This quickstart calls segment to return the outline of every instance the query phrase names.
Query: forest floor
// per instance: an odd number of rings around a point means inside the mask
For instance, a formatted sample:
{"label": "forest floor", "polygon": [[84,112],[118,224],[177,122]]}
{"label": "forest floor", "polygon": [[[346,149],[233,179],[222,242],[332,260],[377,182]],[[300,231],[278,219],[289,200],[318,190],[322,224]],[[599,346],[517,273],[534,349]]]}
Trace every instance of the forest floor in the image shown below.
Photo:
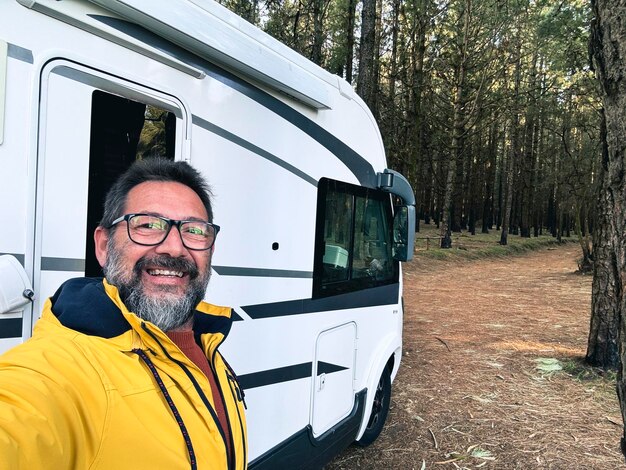
{"label": "forest floor", "polygon": [[587,344],[592,277],[576,273],[580,247],[574,242],[516,256],[471,260],[438,260],[419,257],[403,266],[405,305],[403,359],[393,386],[392,401],[386,425],[379,439],[367,448],[350,447],[327,466],[326,470],[377,469],[588,469],[626,468],[619,449],[622,422],[615,390],[615,375],[592,369],[583,364]]}

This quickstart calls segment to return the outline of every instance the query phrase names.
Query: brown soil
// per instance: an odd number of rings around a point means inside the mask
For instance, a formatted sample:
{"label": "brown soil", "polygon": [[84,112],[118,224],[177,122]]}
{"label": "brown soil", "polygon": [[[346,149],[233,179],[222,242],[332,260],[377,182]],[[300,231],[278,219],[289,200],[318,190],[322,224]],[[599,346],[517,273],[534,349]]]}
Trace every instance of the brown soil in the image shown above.
{"label": "brown soil", "polygon": [[[404,357],[393,387],[392,403],[386,426],[378,440],[368,448],[351,447],[327,466],[326,470],[373,469],[612,469],[625,467],[619,448],[621,418],[614,390],[614,375],[591,370],[583,365],[589,325],[591,277],[576,274],[579,251],[574,243],[553,249],[546,249],[517,257],[459,262],[441,262],[419,259],[404,265],[405,301]],[[549,372],[538,369],[538,358],[557,359],[565,370]]]}

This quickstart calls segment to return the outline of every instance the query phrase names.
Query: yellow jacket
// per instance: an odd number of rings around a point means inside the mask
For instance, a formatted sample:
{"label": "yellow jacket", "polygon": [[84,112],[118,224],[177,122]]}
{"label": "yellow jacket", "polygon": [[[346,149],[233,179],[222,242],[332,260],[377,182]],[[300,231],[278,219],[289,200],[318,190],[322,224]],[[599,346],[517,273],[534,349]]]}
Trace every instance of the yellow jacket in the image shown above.
{"label": "yellow jacket", "polygon": [[216,417],[209,380],[159,328],[129,312],[120,299],[116,288],[99,279],[80,278],[68,281],[46,302],[42,318],[37,322],[32,339],[0,356],[0,469],[154,469],[220,469],[237,470],[246,468],[247,450],[243,395],[234,374],[217,350],[231,327],[231,309],[200,303],[195,314],[194,333],[216,374],[227,411],[234,458],[228,461],[223,431]]}

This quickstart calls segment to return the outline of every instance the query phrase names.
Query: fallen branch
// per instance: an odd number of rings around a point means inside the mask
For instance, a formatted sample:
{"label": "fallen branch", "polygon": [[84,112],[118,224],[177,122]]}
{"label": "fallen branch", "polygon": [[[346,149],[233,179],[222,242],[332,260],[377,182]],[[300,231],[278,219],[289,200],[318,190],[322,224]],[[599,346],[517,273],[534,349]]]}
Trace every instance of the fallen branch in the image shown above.
{"label": "fallen branch", "polygon": [[434,446],[435,450],[439,450],[438,445],[437,439],[436,438],[433,432],[429,427],[428,430],[430,433],[434,443]]}
{"label": "fallen branch", "polygon": [[611,423],[617,426],[622,426],[622,423],[618,420],[607,416],[606,419]]}
{"label": "fallen branch", "polygon": [[447,349],[450,353],[451,351],[451,350],[447,343],[445,341],[438,337],[435,337],[435,339],[436,339],[446,346]]}

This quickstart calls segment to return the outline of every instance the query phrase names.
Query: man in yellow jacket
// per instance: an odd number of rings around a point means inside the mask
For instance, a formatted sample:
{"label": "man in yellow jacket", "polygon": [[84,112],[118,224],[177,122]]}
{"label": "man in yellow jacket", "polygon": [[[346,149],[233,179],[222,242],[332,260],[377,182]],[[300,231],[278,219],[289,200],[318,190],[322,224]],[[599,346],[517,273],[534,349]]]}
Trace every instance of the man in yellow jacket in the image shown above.
{"label": "man in yellow jacket", "polygon": [[95,233],[96,254],[105,274],[105,279],[84,278],[68,280],[47,303],[30,340],[0,356],[0,469],[222,469],[235,470],[247,468],[244,396],[235,375],[218,351],[231,326],[231,310],[202,302],[210,276],[211,258],[219,227],[213,223],[209,188],[198,172],[186,163],[151,158],[135,163],[115,184],[107,195],[103,218]]}

